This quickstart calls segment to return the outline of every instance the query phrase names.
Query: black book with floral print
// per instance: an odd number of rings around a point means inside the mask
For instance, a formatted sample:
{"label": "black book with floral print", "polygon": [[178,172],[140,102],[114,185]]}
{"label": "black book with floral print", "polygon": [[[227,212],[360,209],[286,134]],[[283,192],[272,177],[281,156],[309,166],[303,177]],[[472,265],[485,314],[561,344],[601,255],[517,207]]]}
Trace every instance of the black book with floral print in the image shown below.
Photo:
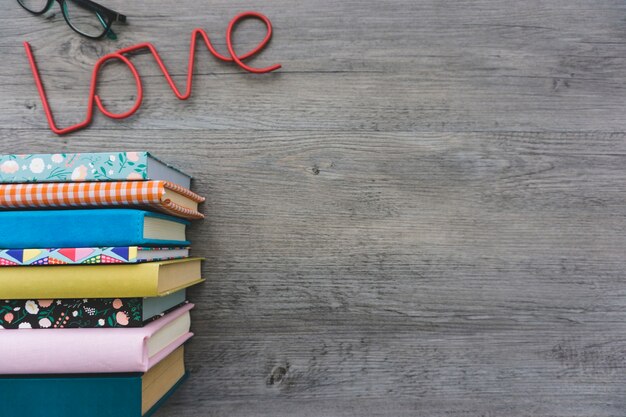
{"label": "black book with floral print", "polygon": [[141,327],[185,303],[186,293],[184,289],[162,297],[134,298],[95,298],[91,299],[5,300],[0,301],[0,329],[26,329],[71,328],[108,328]]}

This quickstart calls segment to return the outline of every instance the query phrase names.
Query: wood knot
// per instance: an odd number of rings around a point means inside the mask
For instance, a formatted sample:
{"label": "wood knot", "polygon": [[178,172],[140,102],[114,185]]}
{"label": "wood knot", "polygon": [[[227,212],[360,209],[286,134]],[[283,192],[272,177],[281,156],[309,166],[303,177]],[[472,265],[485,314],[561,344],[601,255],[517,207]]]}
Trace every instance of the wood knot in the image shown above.
{"label": "wood knot", "polygon": [[279,366],[275,366],[270,373],[267,379],[267,385],[270,386],[277,384],[280,384],[283,380],[288,371],[288,367]]}
{"label": "wood knot", "polygon": [[313,175],[317,175],[320,173],[320,169],[317,166],[313,166],[311,169],[311,170],[313,174]]}

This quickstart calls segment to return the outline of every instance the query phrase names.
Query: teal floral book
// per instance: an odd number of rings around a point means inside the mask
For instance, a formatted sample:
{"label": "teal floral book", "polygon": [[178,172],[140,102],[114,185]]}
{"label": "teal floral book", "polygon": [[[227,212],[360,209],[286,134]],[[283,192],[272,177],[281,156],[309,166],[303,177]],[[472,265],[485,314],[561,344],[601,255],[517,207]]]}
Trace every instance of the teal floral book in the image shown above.
{"label": "teal floral book", "polygon": [[73,153],[0,155],[0,183],[60,182],[105,181],[162,180],[176,184],[189,189],[191,181],[190,176],[156,158],[147,152],[106,152],[104,153]]}

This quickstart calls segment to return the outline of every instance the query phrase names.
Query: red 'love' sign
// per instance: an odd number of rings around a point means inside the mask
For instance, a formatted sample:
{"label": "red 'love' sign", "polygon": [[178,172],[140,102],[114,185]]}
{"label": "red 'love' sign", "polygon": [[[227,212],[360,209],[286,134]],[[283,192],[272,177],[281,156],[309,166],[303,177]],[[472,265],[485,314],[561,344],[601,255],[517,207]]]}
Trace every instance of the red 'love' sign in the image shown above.
{"label": "red 'love' sign", "polygon": [[[185,100],[191,95],[196,40],[200,35],[210,52],[218,59],[228,62],[233,62],[245,70],[254,73],[265,73],[280,69],[281,65],[277,64],[263,68],[255,68],[247,65],[242,61],[261,51],[271,39],[272,33],[271,21],[264,15],[257,12],[248,11],[237,15],[230,21],[226,33],[226,43],[230,57],[220,54],[212,45],[205,31],[201,29],[194,29],[191,36],[191,41],[187,79],[187,86],[184,94],[179,91],[154,46],[150,43],[142,43],[118,50],[103,56],[95,63],[92,74],[86,117],[82,122],[63,128],[58,128],[55,123],[29,42],[23,42],[29,60],[35,81],[50,128],[55,134],[62,135],[85,128],[90,124],[93,117],[93,109],[94,103],[103,114],[109,118],[118,119],[129,117],[139,109],[143,98],[143,93],[140,76],[135,66],[124,54],[146,48],[153,54],[156,61],[172,90],[178,99]],[[107,110],[96,93],[97,77],[100,69],[108,60],[118,60],[127,65],[135,79],[137,92],[137,97],[132,108],[124,113],[113,113]],[[264,39],[253,49],[242,55],[236,55],[232,43],[232,33],[236,24],[245,18],[256,18],[261,20],[265,23],[267,30]]]}

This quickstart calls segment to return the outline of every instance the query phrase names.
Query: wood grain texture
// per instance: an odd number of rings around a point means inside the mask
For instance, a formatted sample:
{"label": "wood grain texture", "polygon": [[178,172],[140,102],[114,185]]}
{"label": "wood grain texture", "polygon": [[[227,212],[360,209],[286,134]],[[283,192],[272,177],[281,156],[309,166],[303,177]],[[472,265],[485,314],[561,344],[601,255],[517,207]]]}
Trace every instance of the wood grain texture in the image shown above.
{"label": "wood grain texture", "polygon": [[[118,31],[120,41],[93,43],[74,35],[58,15],[49,19],[32,17],[10,2],[0,17],[0,140],[4,153],[146,149],[195,175],[194,190],[207,197],[204,220],[191,228],[194,255],[205,257],[206,283],[192,290],[194,338],[186,351],[191,378],[156,416],[623,416],[626,412],[626,258],[626,99],[626,4],[622,1],[436,1],[330,2],[191,1],[142,3],[106,0],[107,6],[128,14],[130,24]],[[275,25],[275,36],[267,51],[252,61],[261,66],[280,61],[285,68],[272,75],[250,75],[199,52],[192,99],[177,101],[147,54],[134,57],[146,91],[142,109],[132,118],[116,122],[98,115],[89,129],[61,138],[49,132],[20,42],[31,40],[60,126],[83,118],[91,67],[100,55],[140,41],[153,41],[182,85],[186,71],[189,34],[194,27],[204,27],[222,51],[227,20],[248,8],[266,13]],[[104,70],[100,91],[110,110],[123,111],[134,101],[134,87],[126,69],[113,65]],[[246,22],[236,33],[237,50],[252,48],[263,32],[261,24]]]}

